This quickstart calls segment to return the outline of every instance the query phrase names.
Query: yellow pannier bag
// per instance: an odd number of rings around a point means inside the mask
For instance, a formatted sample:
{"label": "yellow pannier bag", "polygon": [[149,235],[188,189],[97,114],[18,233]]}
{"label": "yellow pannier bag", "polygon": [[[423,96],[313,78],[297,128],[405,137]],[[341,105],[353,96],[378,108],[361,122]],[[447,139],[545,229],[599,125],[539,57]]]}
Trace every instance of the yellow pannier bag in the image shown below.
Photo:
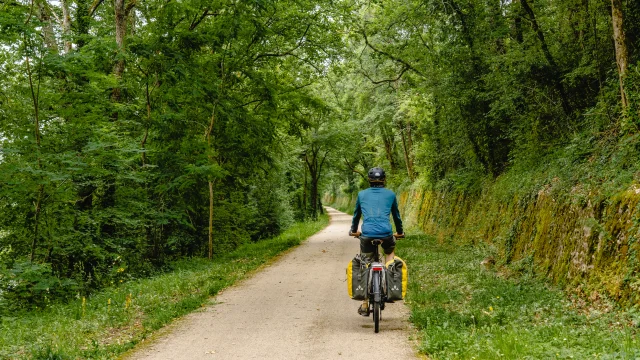
{"label": "yellow pannier bag", "polygon": [[351,260],[346,269],[348,292],[350,297],[355,300],[365,300],[367,293],[367,285],[368,273],[369,273],[366,259],[364,259],[358,254]]}
{"label": "yellow pannier bag", "polygon": [[387,299],[392,301],[403,300],[406,295],[408,276],[406,263],[400,257],[394,257],[394,259],[389,261],[385,264],[386,269],[387,291]]}

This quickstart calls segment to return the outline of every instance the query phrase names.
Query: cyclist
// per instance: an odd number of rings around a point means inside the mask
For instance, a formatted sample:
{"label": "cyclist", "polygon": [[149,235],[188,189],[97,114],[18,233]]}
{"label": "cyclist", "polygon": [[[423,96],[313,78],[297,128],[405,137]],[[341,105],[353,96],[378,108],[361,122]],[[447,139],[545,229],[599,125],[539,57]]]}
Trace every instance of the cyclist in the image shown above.
{"label": "cyclist", "polygon": [[[386,178],[384,170],[378,167],[373,167],[368,173],[369,188],[359,192],[357,199],[349,235],[355,235],[357,232],[360,218],[363,217],[360,240],[360,252],[371,259],[375,250],[374,246],[370,241],[374,239],[382,239],[383,241],[381,245],[384,251],[386,262],[394,259],[394,252],[396,243],[389,218],[392,215],[396,230],[396,237],[404,237],[401,217],[398,208],[397,198],[394,192],[385,188]],[[358,310],[358,313],[364,316],[368,316],[368,300],[365,300]]]}

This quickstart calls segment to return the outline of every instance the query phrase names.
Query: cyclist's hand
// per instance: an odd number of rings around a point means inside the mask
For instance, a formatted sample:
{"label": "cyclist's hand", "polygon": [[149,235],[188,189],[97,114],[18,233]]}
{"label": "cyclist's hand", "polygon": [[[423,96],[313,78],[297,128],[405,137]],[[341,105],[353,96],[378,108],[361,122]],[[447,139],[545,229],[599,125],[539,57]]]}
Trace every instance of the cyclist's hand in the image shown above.
{"label": "cyclist's hand", "polygon": [[397,239],[401,239],[405,237],[405,234],[404,233],[400,234],[396,233],[393,236]]}
{"label": "cyclist's hand", "polygon": [[362,232],[355,232],[349,231],[349,236],[358,237],[360,237],[361,233]]}

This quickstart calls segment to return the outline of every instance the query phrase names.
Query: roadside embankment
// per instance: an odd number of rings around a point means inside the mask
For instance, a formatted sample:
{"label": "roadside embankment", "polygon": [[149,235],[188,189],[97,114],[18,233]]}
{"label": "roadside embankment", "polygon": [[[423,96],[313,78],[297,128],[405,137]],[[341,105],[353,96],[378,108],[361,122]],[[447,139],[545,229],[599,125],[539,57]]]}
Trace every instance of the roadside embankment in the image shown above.
{"label": "roadside embankment", "polygon": [[532,263],[535,273],[546,276],[559,285],[572,285],[577,289],[595,297],[600,293],[622,303],[636,304],[640,303],[640,280],[636,277],[639,267],[637,254],[640,249],[638,244],[640,187],[633,184],[627,189],[608,198],[592,196],[580,199],[554,194],[551,183],[528,197],[514,197],[509,201],[503,201],[490,190],[475,198],[459,193],[447,193],[414,189],[400,194],[400,200],[407,223],[419,227],[429,234],[433,234],[441,241],[449,240],[466,243],[484,242],[495,247],[495,260],[503,264]]}

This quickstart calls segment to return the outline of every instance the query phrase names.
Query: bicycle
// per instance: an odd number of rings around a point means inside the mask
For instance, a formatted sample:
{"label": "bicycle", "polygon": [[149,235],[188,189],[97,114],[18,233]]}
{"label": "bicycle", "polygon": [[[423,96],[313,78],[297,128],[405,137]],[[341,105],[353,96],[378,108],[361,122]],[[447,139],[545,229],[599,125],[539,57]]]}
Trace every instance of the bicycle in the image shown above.
{"label": "bicycle", "polygon": [[[368,284],[368,306],[366,316],[368,316],[373,312],[374,330],[375,334],[379,332],[379,325],[381,316],[381,312],[385,307],[386,302],[387,304],[386,273],[385,264],[381,261],[379,247],[383,243],[383,239],[372,239],[371,242],[373,244],[375,249],[369,266],[370,268]],[[360,239],[361,232],[357,232],[355,233],[350,233],[350,235]],[[396,239],[403,238],[405,234],[392,234]]]}

